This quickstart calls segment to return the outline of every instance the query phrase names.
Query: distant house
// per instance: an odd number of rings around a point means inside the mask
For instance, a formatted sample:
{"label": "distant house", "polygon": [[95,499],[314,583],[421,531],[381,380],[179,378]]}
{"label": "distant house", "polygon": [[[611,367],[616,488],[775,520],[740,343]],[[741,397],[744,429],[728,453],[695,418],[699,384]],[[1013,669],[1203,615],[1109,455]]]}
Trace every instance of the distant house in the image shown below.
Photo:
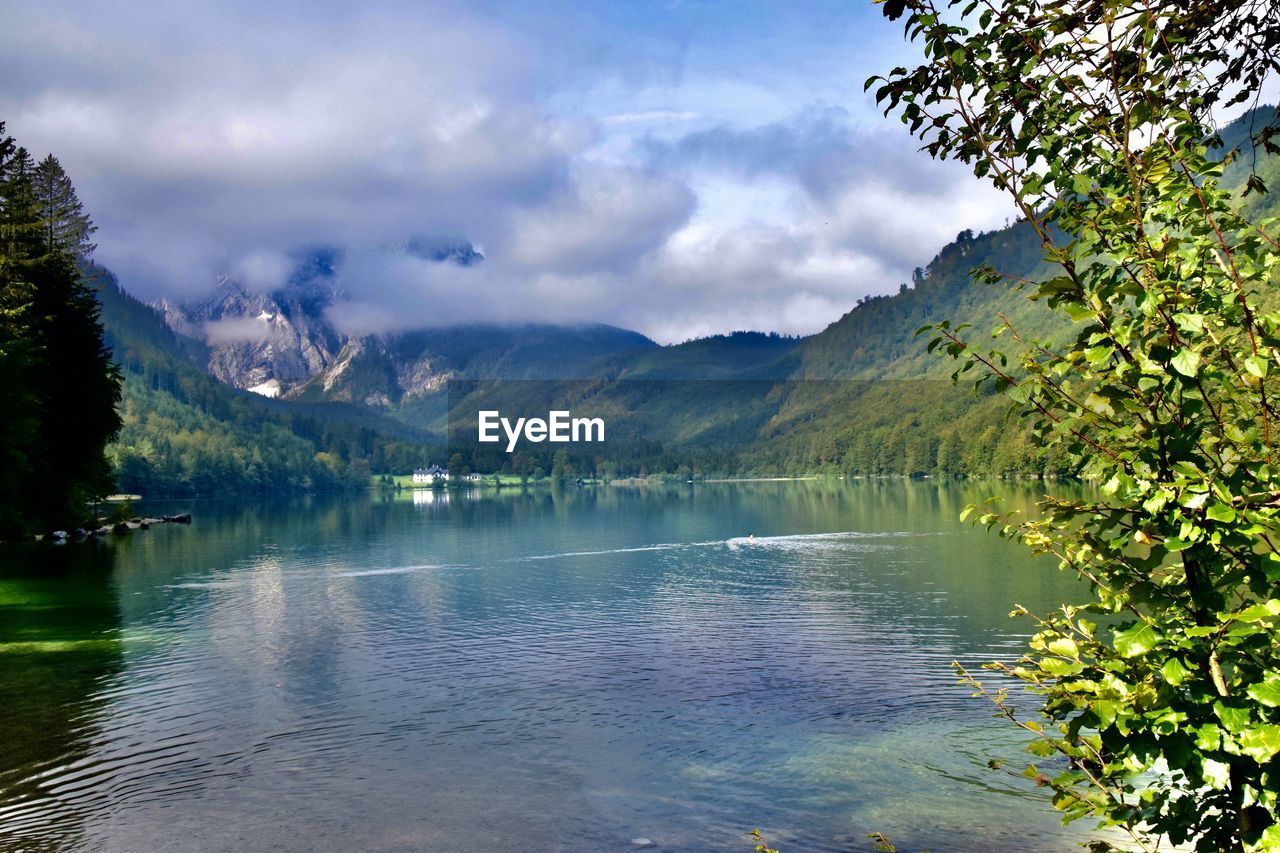
{"label": "distant house", "polygon": [[416,484],[423,483],[429,484],[441,481],[447,480],[448,476],[448,470],[434,464],[428,467],[415,469],[412,476],[412,482]]}

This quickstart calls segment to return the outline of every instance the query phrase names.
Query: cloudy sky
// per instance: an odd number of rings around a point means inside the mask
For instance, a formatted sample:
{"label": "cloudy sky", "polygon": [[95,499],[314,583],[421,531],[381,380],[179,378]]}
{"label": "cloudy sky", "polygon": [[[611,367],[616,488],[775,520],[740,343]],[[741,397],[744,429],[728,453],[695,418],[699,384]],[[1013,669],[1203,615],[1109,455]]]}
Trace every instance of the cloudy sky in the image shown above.
{"label": "cloudy sky", "polygon": [[[332,246],[344,251],[339,280],[352,301],[333,317],[351,333],[480,320],[600,321],[637,329],[665,342],[738,328],[813,333],[841,315],[862,295],[891,292],[961,229],[1002,226],[1009,205],[958,167],[930,163],[896,122],[882,118],[861,88],[866,77],[912,58],[897,26],[885,22],[868,0],[685,0],[402,2],[165,3],[0,0],[0,118],[20,144],[59,156],[99,226],[97,258],[118,273],[123,287],[144,298],[191,298],[211,290],[221,272],[259,289],[278,285],[307,247]],[[487,259],[471,269],[425,261],[400,249],[413,238],[471,240]]]}

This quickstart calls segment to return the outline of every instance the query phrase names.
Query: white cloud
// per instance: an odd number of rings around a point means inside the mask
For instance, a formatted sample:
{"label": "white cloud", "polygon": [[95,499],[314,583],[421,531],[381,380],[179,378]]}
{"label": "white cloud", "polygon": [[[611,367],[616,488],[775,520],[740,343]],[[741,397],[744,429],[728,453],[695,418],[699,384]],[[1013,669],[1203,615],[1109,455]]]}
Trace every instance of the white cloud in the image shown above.
{"label": "white cloud", "polygon": [[266,250],[258,250],[250,253],[241,258],[232,268],[232,272],[238,282],[250,290],[257,292],[267,292],[285,285],[295,265],[293,260],[281,252]]}
{"label": "white cloud", "polygon": [[206,342],[216,345],[251,342],[261,340],[269,334],[270,327],[266,317],[246,317],[244,318],[228,318],[205,323],[202,328]]}
{"label": "white cloud", "polygon": [[509,260],[534,272],[562,273],[625,270],[662,245],[693,211],[695,199],[686,186],[639,172],[590,165],[578,171],[565,191],[542,206],[516,211],[510,226],[510,238],[506,247]]}
{"label": "white cloud", "polygon": [[699,118],[700,114],[692,111],[660,110],[648,110],[644,111],[608,115],[603,118],[603,124],[610,125],[653,124],[689,122]]}
{"label": "white cloud", "polygon": [[[859,296],[892,291],[961,228],[990,228],[1004,220],[1004,203],[956,168],[931,164],[897,126],[872,119],[863,99],[833,101],[855,70],[831,53],[831,76],[815,81],[809,44],[791,50],[807,71],[788,76],[782,66],[765,67],[749,43],[734,64],[715,69],[675,41],[631,46],[610,66],[615,32],[527,26],[531,10],[517,5],[484,17],[448,0],[417,5],[320,3],[313,8],[179,2],[147,15],[122,0],[87,5],[50,0],[9,12],[0,39],[0,116],[22,144],[58,154],[99,226],[99,259],[117,272],[126,288],[144,297],[194,297],[229,272],[251,289],[268,290],[287,280],[298,249],[326,244],[346,251],[340,282],[352,298],[331,312],[334,322],[353,333],[475,321],[604,321],[638,329],[665,340],[744,327],[811,333],[845,312]],[[486,262],[470,268],[434,263],[388,248],[415,236],[455,236],[485,247]],[[254,330],[221,326],[210,333],[235,338]]]}

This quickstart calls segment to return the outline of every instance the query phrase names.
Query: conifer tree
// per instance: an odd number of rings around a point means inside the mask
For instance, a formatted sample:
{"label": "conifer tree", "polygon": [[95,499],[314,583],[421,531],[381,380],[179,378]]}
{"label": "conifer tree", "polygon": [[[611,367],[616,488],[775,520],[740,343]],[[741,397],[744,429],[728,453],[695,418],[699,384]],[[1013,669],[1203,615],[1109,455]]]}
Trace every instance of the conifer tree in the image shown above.
{"label": "conifer tree", "polygon": [[61,165],[50,155],[38,167],[24,148],[16,147],[0,128],[0,386],[0,535],[78,523],[87,515],[87,502],[112,490],[104,448],[121,428],[116,406],[120,399],[121,377],[104,343],[98,301],[85,276],[92,268],[85,263],[94,229]]}
{"label": "conifer tree", "polygon": [[33,290],[27,278],[20,274],[19,251],[22,216],[20,187],[19,150],[12,139],[4,134],[4,124],[0,122],[0,537],[14,533],[23,526],[23,490],[30,477],[29,454],[40,436],[33,367],[40,352],[38,341],[31,335]]}
{"label": "conifer tree", "polygon": [[34,187],[43,239],[50,247],[73,256],[77,260],[86,259],[97,247],[89,239],[98,230],[85,212],[72,183],[57,158],[50,154],[34,168]]}

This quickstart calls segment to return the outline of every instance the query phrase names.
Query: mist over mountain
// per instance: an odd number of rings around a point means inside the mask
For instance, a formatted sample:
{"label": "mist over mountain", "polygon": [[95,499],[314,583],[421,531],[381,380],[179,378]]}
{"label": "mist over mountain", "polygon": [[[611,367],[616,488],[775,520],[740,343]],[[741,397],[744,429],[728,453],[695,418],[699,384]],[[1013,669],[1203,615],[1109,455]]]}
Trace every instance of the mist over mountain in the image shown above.
{"label": "mist over mountain", "polygon": [[[821,332],[801,338],[745,331],[661,346],[638,332],[602,324],[506,322],[458,323],[358,334],[345,321],[361,285],[335,251],[319,251],[297,258],[280,285],[257,288],[226,275],[208,298],[182,304],[162,303],[163,316],[140,307],[103,313],[110,334],[125,316],[136,326],[165,330],[163,376],[180,376],[189,419],[208,432],[234,411],[243,411],[240,422],[269,422],[288,434],[336,450],[337,470],[399,470],[437,457],[453,411],[492,407],[483,385],[463,400],[449,400],[450,380],[547,379],[542,397],[505,393],[501,398],[525,406],[546,404],[549,393],[565,408],[586,400],[617,424],[629,424],[633,442],[618,470],[628,472],[684,470],[707,474],[805,474],[820,472],[876,476],[960,475],[1031,476],[1059,473],[1053,460],[1037,457],[1021,423],[1009,420],[1007,399],[952,386],[950,362],[926,351],[927,340],[914,335],[920,325],[944,319],[984,330],[1002,313],[1027,336],[1053,340],[1070,334],[1070,323],[1014,288],[974,284],[969,272],[982,264],[1031,281],[1046,274],[1040,242],[1024,223],[1016,223],[990,232],[962,231],[893,294],[864,298]],[[393,253],[442,270],[475,270],[488,263],[467,241],[416,241],[391,247]],[[150,448],[164,440],[168,422],[128,415],[122,458],[159,465]],[[1260,153],[1235,159],[1224,171],[1223,184],[1240,188],[1251,168],[1269,185],[1280,185],[1280,158]],[[126,357],[127,391],[142,401],[177,380],[155,380],[154,356]],[[1244,139],[1241,128],[1275,114],[1267,106],[1222,129],[1227,148]],[[1274,194],[1254,194],[1240,202],[1264,213],[1277,209]],[[300,450],[291,472],[316,468]],[[240,448],[262,442],[240,426]],[[583,457],[579,469],[594,470],[604,458]],[[359,441],[336,438],[358,423]],[[186,482],[176,473],[150,482]],[[254,392],[224,399],[235,388]]]}
{"label": "mist over mountain", "polygon": [[[601,324],[477,323],[368,334],[346,333],[343,320],[360,288],[360,281],[343,279],[339,273],[341,253],[327,250],[310,253],[297,260],[284,285],[258,291],[227,275],[221,276],[212,295],[183,303],[163,299],[158,306],[171,330],[196,344],[189,348],[200,367],[225,384],[264,396],[350,403],[386,407],[439,390],[452,377],[575,378],[592,374],[597,359],[658,346],[644,335]],[[485,258],[468,241],[414,239],[392,247],[392,252],[435,264],[464,268],[482,264]]]}

